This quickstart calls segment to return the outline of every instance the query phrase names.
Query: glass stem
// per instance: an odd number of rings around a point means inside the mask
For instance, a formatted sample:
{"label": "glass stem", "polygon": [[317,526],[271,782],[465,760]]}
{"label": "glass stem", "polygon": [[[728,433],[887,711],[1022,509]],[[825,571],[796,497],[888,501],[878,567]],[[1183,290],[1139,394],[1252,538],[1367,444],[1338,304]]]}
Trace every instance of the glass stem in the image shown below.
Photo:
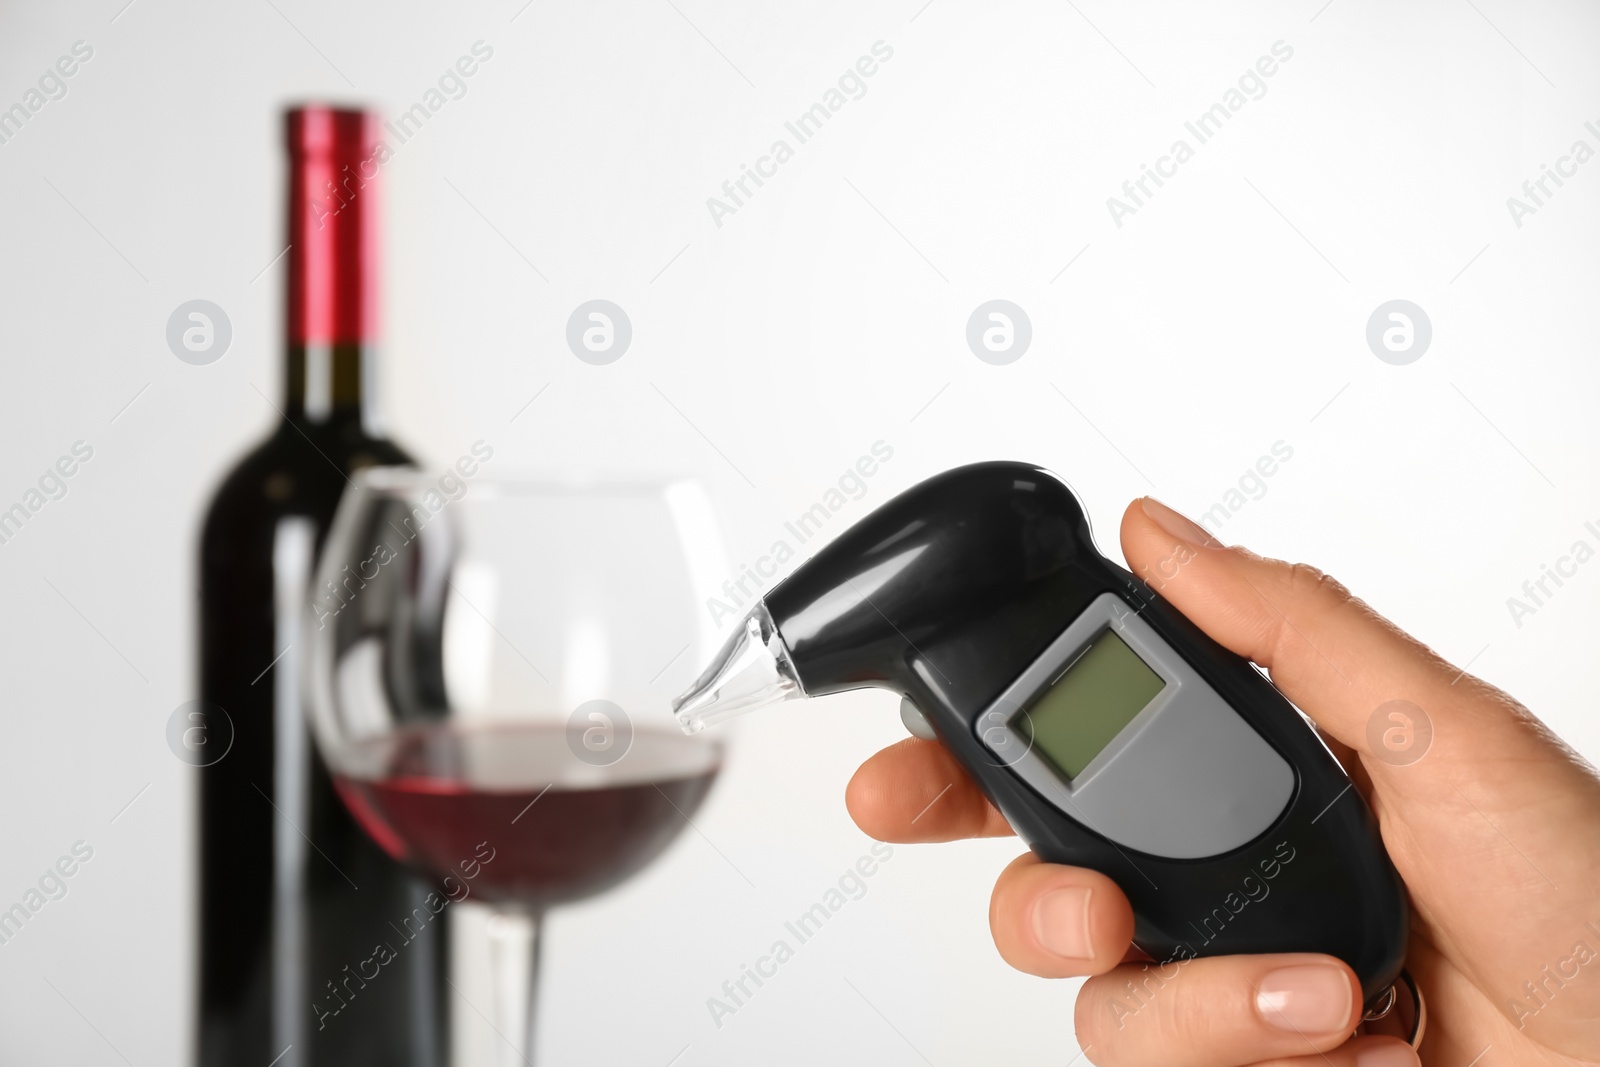
{"label": "glass stem", "polygon": [[535,1012],[537,1000],[542,913],[535,908],[513,907],[496,907],[489,924],[495,1024],[501,1039],[500,1064],[504,1067],[533,1067],[535,1051]]}

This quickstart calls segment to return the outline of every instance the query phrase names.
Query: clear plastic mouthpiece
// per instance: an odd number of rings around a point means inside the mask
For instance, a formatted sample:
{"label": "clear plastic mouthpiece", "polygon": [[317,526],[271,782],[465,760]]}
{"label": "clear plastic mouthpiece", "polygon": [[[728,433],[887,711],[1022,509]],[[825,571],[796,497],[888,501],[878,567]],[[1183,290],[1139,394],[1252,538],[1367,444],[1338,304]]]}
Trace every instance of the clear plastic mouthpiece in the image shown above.
{"label": "clear plastic mouthpiece", "polygon": [[695,734],[707,726],[774,703],[805,696],[791,662],[788,651],[763,601],[757,603],[691,688],[673,702],[673,711],[685,734]]}

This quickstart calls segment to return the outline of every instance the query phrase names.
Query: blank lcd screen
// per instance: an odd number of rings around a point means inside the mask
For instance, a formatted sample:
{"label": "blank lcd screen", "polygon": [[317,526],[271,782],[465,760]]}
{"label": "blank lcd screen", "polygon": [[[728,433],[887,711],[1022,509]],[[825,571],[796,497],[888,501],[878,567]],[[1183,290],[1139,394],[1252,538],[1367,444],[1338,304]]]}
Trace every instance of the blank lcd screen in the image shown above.
{"label": "blank lcd screen", "polygon": [[1013,721],[1014,728],[1031,733],[1034,746],[1069,778],[1079,775],[1165,686],[1165,682],[1119,637],[1109,629],[1102,632],[1033,705]]}

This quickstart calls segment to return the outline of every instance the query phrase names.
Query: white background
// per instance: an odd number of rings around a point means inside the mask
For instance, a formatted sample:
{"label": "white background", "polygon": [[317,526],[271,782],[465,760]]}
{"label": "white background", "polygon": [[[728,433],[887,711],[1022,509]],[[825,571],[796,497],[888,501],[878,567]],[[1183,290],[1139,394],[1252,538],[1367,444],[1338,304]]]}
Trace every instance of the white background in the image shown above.
{"label": "white background", "polygon": [[[12,903],[78,838],[96,855],[0,955],[0,1062],[164,1064],[189,1056],[193,993],[192,774],[165,747],[167,716],[195,694],[193,574],[199,514],[221,473],[271,425],[280,388],[281,104],[315,97],[405,109],[480,38],[494,57],[387,165],[388,285],[384,402],[397,438],[436,464],[483,437],[496,447],[495,469],[692,470],[712,487],[736,561],[752,561],[880,438],[895,454],[829,531],[943,467],[983,458],[1021,458],[1059,470],[1082,495],[1107,553],[1125,502],[1148,492],[1196,515],[1216,503],[1280,439],[1295,454],[1220,531],[1222,539],[1323,566],[1443,654],[1513,692],[1591,758],[1600,753],[1594,649],[1600,563],[1591,563],[1518,628],[1505,603],[1597,521],[1594,317],[1600,162],[1589,163],[1518,229],[1505,202],[1598,121],[1600,13],[1580,1],[1461,0],[1180,3],[714,3],[710,0],[327,5],[298,0],[0,3],[0,106],[8,106],[79,39],[95,56],[0,152],[0,506],[10,506],[79,438],[95,456],[0,552],[0,659],[6,691],[0,763],[0,902]],[[843,811],[842,788],[858,760],[902,734],[890,696],[861,693],[751,719],[694,833],[631,886],[552,920],[541,1052],[548,1063],[1064,1063],[1072,1057],[1072,986],[1012,974],[994,954],[985,922],[989,888],[1015,841],[900,848],[856,900],[720,1030],[704,1004],[869,847]],[[1294,56],[1141,211],[1115,226],[1105,203],[1281,39]],[[894,57],[720,229],[704,204],[881,39]],[[599,296],[627,309],[635,338],[622,360],[601,368],[574,359],[562,337],[572,308]],[[992,297],[1016,301],[1032,318],[1033,346],[1009,367],[981,363],[964,344],[968,314]],[[189,367],[165,347],[167,315],[197,296],[227,309],[235,341],[219,363]],[[1368,315],[1396,297],[1416,301],[1433,320],[1432,348],[1408,367],[1380,363],[1364,341]],[[463,1041],[486,1056],[493,1036],[462,1010]]]}

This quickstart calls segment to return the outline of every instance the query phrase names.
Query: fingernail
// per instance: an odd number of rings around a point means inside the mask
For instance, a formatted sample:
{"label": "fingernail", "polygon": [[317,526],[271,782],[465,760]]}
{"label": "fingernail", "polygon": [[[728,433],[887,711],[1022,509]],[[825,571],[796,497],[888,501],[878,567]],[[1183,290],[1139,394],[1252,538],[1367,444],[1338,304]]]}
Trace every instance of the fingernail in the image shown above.
{"label": "fingernail", "polygon": [[1083,886],[1050,891],[1040,898],[1035,905],[1032,918],[1034,933],[1039,944],[1047,950],[1061,957],[1080,960],[1091,960],[1094,954],[1089,924],[1089,905],[1093,890]]}
{"label": "fingernail", "polygon": [[1349,1025],[1353,996],[1348,978],[1342,969],[1332,964],[1307,964],[1281,968],[1268,973],[1259,984],[1256,1000],[1257,1011],[1264,1021],[1275,1028],[1309,1034],[1324,1034],[1338,1031]]}
{"label": "fingernail", "polygon": [[1356,1063],[1357,1067],[1417,1067],[1419,1060],[1415,1052],[1405,1045],[1386,1041],[1362,1049],[1358,1054]]}
{"label": "fingernail", "polygon": [[1140,501],[1145,514],[1166,532],[1180,541],[1195,546],[1219,547],[1220,543],[1201,526],[1152,497],[1145,497]]}

